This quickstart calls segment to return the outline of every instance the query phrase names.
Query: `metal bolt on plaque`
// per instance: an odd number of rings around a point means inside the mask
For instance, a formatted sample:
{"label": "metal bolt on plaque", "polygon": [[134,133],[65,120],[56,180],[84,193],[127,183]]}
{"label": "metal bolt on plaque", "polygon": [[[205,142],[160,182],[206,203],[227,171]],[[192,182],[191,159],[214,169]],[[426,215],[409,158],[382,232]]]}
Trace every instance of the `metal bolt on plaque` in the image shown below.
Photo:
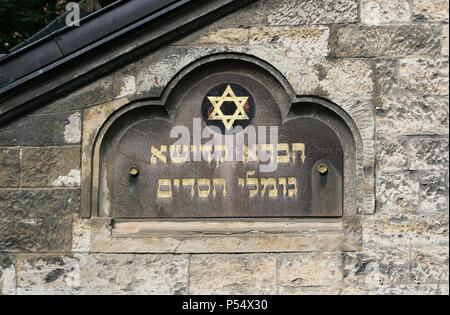
{"label": "metal bolt on plaque", "polygon": [[328,172],[328,168],[327,164],[323,163],[321,163],[320,165],[319,163],[318,170],[321,175],[326,175]]}
{"label": "metal bolt on plaque", "polygon": [[132,166],[131,168],[130,166],[129,173],[130,175],[134,177],[138,176],[139,174],[139,168],[138,168],[134,166]]}

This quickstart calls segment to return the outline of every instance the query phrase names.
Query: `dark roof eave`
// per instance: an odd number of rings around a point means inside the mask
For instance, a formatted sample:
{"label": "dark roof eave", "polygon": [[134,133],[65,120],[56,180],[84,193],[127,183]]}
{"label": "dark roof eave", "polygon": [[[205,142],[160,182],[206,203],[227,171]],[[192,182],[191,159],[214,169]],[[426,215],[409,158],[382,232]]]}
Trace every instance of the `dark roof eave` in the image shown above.
{"label": "dark roof eave", "polygon": [[[175,8],[168,7],[131,24],[85,47],[79,49],[68,55],[64,56],[16,81],[0,90],[0,125],[21,114],[39,107],[80,87],[140,57],[148,53],[225,15],[256,0],[184,0],[174,2]],[[131,50],[126,47],[130,41],[135,39],[140,38]],[[119,46],[118,52],[113,48]],[[108,49],[102,49],[106,44]]]}
{"label": "dark roof eave", "polygon": [[[59,32],[63,32],[66,28],[70,28],[65,23],[66,18],[70,13],[66,11],[65,13],[57,17],[42,29],[25,40],[25,41],[10,49],[11,53],[15,52],[25,47],[31,46],[35,42]],[[114,0],[114,2],[102,8],[98,0],[79,0],[78,3],[80,7],[80,21],[84,21],[88,18],[94,18],[96,14],[100,14],[107,11],[111,8],[116,5],[120,5],[120,3],[127,0]]]}
{"label": "dark roof eave", "polygon": [[80,27],[75,27],[67,26],[52,33],[38,40],[7,55],[0,59],[0,72],[2,76],[3,84],[0,81],[0,95],[5,93],[31,78],[35,77],[34,72],[40,72],[49,65],[78,51],[107,37],[110,39],[114,37],[113,35],[123,28],[126,28],[137,21],[144,19],[149,20],[154,19],[169,11],[196,0],[159,0],[143,1],[123,0],[112,4],[80,20]]}

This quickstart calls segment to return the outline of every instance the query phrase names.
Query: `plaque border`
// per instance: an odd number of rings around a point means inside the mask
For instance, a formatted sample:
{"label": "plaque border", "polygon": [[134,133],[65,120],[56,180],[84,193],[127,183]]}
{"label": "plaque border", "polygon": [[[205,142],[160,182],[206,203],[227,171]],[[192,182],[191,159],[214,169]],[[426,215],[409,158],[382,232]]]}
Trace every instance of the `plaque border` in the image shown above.
{"label": "plaque border", "polygon": [[[143,252],[181,252],[185,253],[220,252],[251,252],[252,248],[243,246],[225,246],[224,242],[234,239],[249,240],[256,239],[275,241],[278,247],[253,249],[257,252],[310,251],[314,248],[321,248],[325,242],[318,241],[327,239],[330,243],[326,249],[350,251],[361,249],[362,243],[361,217],[364,213],[363,209],[368,203],[364,200],[368,193],[363,189],[366,181],[364,170],[363,143],[361,135],[356,124],[349,114],[336,104],[322,98],[309,96],[297,96],[287,80],[272,66],[261,60],[250,56],[238,54],[219,54],[200,59],[188,66],[172,79],[159,99],[143,99],[130,102],[125,98],[99,105],[84,112],[84,118],[95,116],[93,125],[86,124],[83,130],[83,154],[82,201],[81,217],[91,218],[92,234],[92,252],[132,252],[137,249],[132,245],[145,244]],[[130,220],[136,224],[135,231],[146,224],[149,226],[154,224],[170,229],[164,234],[143,232],[126,235],[115,229],[131,223],[126,220],[116,220],[103,210],[105,203],[99,204],[99,196],[106,194],[99,184],[101,180],[100,161],[102,141],[115,120],[130,111],[143,106],[164,107],[173,91],[186,76],[201,67],[215,63],[238,64],[241,69],[244,63],[252,71],[256,71],[273,81],[275,85],[272,89],[282,102],[280,109],[284,119],[291,119],[306,108],[305,104],[315,104],[315,108],[309,114],[320,118],[320,110],[330,114],[323,119],[334,126],[333,120],[338,119],[342,128],[337,134],[341,137],[344,150],[344,213],[342,218],[338,219],[340,225],[337,229],[335,219],[314,219],[320,228],[310,229],[299,228],[295,231],[283,230],[269,232],[260,227],[256,229],[254,234],[243,233],[232,229],[228,232],[211,230],[201,235],[195,235],[195,224],[201,224],[204,219],[190,220],[191,228],[185,223],[186,228],[177,231],[171,230],[167,220],[144,220]],[[204,242],[218,245],[191,247],[185,245],[181,247],[180,238],[184,242]],[[311,224],[311,219],[289,219],[285,219],[305,227]],[[261,223],[268,222],[273,225],[280,220],[254,219],[252,223]],[[209,223],[225,224],[222,219],[210,219]],[[245,219],[231,220],[231,224],[245,223]],[[284,245],[279,241],[286,238],[287,243]],[[172,247],[173,243],[177,243],[177,251]],[[313,242],[309,247],[304,242]],[[150,245],[157,240],[154,247]],[[290,243],[291,249],[287,248]]]}

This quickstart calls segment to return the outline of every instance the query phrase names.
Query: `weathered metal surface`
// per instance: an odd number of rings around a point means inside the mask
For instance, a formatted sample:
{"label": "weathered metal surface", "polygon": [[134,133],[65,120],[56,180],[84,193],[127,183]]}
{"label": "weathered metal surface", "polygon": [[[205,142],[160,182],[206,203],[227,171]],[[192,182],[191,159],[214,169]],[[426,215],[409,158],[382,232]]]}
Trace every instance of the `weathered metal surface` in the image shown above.
{"label": "weathered metal surface", "polygon": [[[156,114],[129,122],[118,141],[113,170],[114,178],[111,200],[114,218],[202,218],[301,217],[340,217],[343,212],[343,148],[337,135],[327,123],[310,116],[295,116],[283,122],[279,108],[271,92],[254,79],[236,74],[228,74],[225,81],[223,75],[210,76],[200,81],[187,90],[185,96],[170,107],[170,115]],[[173,126],[186,126],[194,134],[193,119],[201,120],[201,127],[208,129],[208,120],[215,118],[216,126],[224,125],[218,133],[228,131],[226,125],[244,125],[247,118],[251,126],[278,127],[278,139],[272,148],[279,161],[275,170],[263,172],[260,165],[268,164],[258,160],[230,161],[195,161],[196,154],[208,151],[191,140],[191,144],[179,152],[186,152],[185,158],[171,156],[178,148],[174,146],[177,139],[171,139],[170,134]],[[243,109],[240,113],[227,110],[221,114],[218,110],[221,103],[230,102],[233,96],[237,98],[236,110]],[[215,105],[205,113],[208,96]],[[236,140],[239,133],[228,136]],[[208,139],[201,142],[204,146]],[[248,98],[242,93],[248,93]]]}

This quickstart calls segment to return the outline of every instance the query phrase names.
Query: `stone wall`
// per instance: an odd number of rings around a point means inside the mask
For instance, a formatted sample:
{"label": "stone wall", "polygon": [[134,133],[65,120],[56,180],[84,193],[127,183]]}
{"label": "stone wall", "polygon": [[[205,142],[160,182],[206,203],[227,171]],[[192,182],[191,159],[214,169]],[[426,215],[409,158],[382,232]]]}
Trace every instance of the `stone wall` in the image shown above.
{"label": "stone wall", "polygon": [[[449,269],[448,200],[449,170],[448,0],[268,0],[258,2],[231,15],[73,93],[0,128],[0,294],[156,294],[203,294],[207,293],[240,294],[448,294]],[[81,158],[82,136],[88,128],[100,127],[95,115],[111,107],[117,108],[135,99],[159,95],[170,80],[183,68],[201,57],[222,52],[243,53],[257,57],[271,64],[284,75],[298,95],[316,95],[326,98],[342,107],[357,124],[364,143],[363,155],[366,176],[363,189],[366,197],[362,214],[361,249],[356,251],[334,250],[330,247],[279,252],[226,254],[214,253],[141,253],[109,254],[91,251],[91,220],[80,218]]]}

